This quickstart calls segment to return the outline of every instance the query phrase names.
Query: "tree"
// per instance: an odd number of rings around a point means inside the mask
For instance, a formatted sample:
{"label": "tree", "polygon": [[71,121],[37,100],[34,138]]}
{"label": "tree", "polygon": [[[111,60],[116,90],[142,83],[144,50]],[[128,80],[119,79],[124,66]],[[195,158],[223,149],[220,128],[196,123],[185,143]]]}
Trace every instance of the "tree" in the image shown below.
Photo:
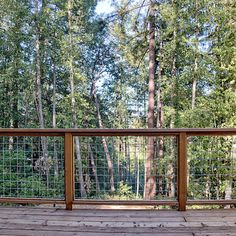
{"label": "tree", "polygon": [[[166,0],[114,1],[115,11],[109,15],[97,16],[95,12],[96,1],[68,0],[43,0],[29,1],[1,0],[0,5],[0,48],[0,107],[0,127],[79,128],[157,128],[192,127],[235,127],[236,123],[235,49],[234,44],[236,38],[234,1],[217,0]],[[115,198],[119,188],[129,196],[140,198],[140,193],[147,199],[176,197],[176,137],[158,137],[136,138],[122,137],[81,138],[75,137],[76,165],[76,197],[104,197],[102,188],[107,188]],[[190,138],[189,143],[189,165],[197,168],[189,174],[190,196],[228,198],[234,195],[234,177],[226,177],[232,173],[218,157],[214,160],[207,154],[207,160],[198,161],[205,149],[212,153],[219,144],[227,154],[233,147],[234,142],[221,138],[213,141]],[[29,149],[24,138],[8,137],[1,142],[7,145],[0,145],[7,162],[16,157],[12,154],[19,148],[19,159],[24,157],[24,153],[31,153],[32,163],[25,166],[33,172],[42,175],[39,181],[41,188],[50,188],[55,177],[58,181],[62,175],[60,165],[60,139],[33,138]],[[225,172],[213,172],[205,178],[198,176],[201,171],[210,173],[209,166],[225,166]],[[192,182],[194,178],[200,181],[199,188],[204,194],[199,193]],[[6,168],[1,161],[0,167],[3,172],[14,172],[15,168]],[[235,164],[221,152],[220,156],[230,166]],[[31,179],[30,173],[28,177],[21,176],[22,181]],[[18,147],[19,139],[26,146]],[[217,186],[210,185],[212,181],[217,181]]]}
{"label": "tree", "polygon": [[[149,11],[149,21],[148,19],[149,27],[149,82],[148,89],[149,93],[148,104],[148,128],[155,128],[154,121],[155,99],[155,75],[156,65],[155,36],[155,16],[154,5],[151,0]],[[156,192],[156,176],[154,171],[153,168],[155,166],[154,157],[154,137],[149,137],[148,140],[148,144],[147,159],[145,165],[145,184],[144,197],[146,200],[151,199],[155,196]]]}

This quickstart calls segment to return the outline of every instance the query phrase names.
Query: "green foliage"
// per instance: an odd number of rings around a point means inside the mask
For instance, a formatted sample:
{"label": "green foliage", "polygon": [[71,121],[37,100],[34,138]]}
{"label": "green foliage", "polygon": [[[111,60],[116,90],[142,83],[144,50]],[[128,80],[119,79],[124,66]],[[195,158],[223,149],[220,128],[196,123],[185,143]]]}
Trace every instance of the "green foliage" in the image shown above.
{"label": "green foliage", "polygon": [[119,183],[118,188],[118,192],[117,194],[120,200],[121,199],[126,200],[131,199],[135,199],[135,195],[132,191],[132,187],[130,186],[129,186],[122,181],[120,182]]}
{"label": "green foliage", "polygon": [[[0,128],[29,128],[40,127],[39,110],[41,109],[44,119],[44,127],[72,128],[76,126],[82,128],[99,128],[98,114],[93,95],[93,83],[95,83],[101,118],[104,128],[147,128],[148,72],[149,35],[148,26],[150,1],[113,1],[115,7],[114,14],[102,17],[95,14],[96,1],[69,0],[65,1],[39,1],[38,10],[35,1],[1,0],[0,8]],[[163,0],[154,5],[155,14],[156,84],[160,84],[163,109],[164,128],[185,127],[203,128],[208,127],[236,127],[236,55],[235,50],[236,34],[234,1],[217,0],[187,0],[171,1]],[[235,170],[235,163],[229,157],[230,150],[235,142],[223,139],[212,142],[207,139],[190,141],[189,165],[196,167],[192,175],[199,183],[189,183],[189,192],[192,197],[223,197],[229,178],[226,173],[236,174],[229,167]],[[0,195],[9,196],[50,196],[63,195],[60,191],[52,186],[48,194],[45,176],[36,172],[22,151],[14,152],[9,149],[0,160]],[[114,170],[120,163],[131,178],[126,182],[116,178],[118,192],[105,197],[127,199],[136,198],[133,186],[130,182],[135,178],[137,170],[133,163],[128,170],[126,159],[127,155],[115,152],[112,142],[108,148],[114,162]],[[157,161],[160,173],[165,173],[169,158],[173,155],[171,151],[172,143],[165,140],[165,158]],[[107,166],[102,145],[92,153],[98,152],[97,161],[98,168]],[[91,177],[87,182],[87,192],[90,197],[96,196],[96,183]],[[83,168],[89,167],[89,163],[86,159],[86,147],[81,147],[82,164]],[[212,185],[210,190],[206,194],[206,181],[214,182],[219,181],[221,187]],[[133,142],[127,144],[130,148],[130,162],[135,163]],[[62,187],[61,172],[59,177],[50,177],[49,183],[55,181]],[[205,172],[215,174],[217,170],[220,176],[218,181],[215,177],[199,175]],[[144,182],[145,168],[139,165],[140,181]],[[40,67],[40,90],[36,85],[37,67]],[[41,108],[36,98],[41,89],[42,104]],[[143,158],[147,150],[143,147],[138,154]],[[236,196],[233,176],[232,180],[232,196]],[[160,108],[155,107],[156,121]],[[102,183],[105,190],[109,187],[107,183]],[[39,49],[35,48],[38,39],[40,44]],[[90,139],[90,144],[96,143],[96,139]],[[195,100],[193,85],[196,81]],[[166,187],[167,180],[163,180],[162,186]],[[53,166],[53,162],[48,161],[49,168]],[[74,83],[74,90],[72,95],[72,78]],[[155,87],[156,103],[158,91]],[[218,196],[213,194],[217,187]],[[214,146],[219,147],[216,153]],[[54,116],[56,123],[52,124]],[[5,189],[12,189],[7,193]],[[143,191],[142,185],[139,191]],[[31,192],[26,190],[32,188]]]}
{"label": "green foliage", "polygon": [[100,194],[98,197],[98,198],[106,200],[136,200],[140,200],[143,198],[140,196],[137,197],[133,191],[132,192],[132,187],[122,181],[118,183],[117,190],[115,193],[109,194]]}
{"label": "green foliage", "polygon": [[[64,181],[63,175],[59,176],[50,176],[49,181],[50,185],[47,187],[45,176],[44,174],[37,170],[32,166],[32,160],[28,159],[24,151],[18,150],[9,150],[1,152],[0,165],[0,196],[7,197],[20,197],[29,198],[45,197],[49,197],[63,198],[62,187],[63,189]],[[58,183],[55,186],[54,183]]]}

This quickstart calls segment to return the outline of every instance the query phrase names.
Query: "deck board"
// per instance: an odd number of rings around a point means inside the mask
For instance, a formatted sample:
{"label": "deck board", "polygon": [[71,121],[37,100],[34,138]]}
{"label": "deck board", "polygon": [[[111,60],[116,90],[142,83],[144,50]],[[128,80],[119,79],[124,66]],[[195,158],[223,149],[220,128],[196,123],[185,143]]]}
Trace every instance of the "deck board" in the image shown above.
{"label": "deck board", "polygon": [[123,236],[131,236],[136,235],[149,236],[153,235],[174,236],[214,236],[212,235],[220,236],[225,235],[236,236],[236,209],[208,210],[189,210],[185,212],[162,210],[119,210],[111,209],[107,210],[103,209],[76,209],[72,211],[68,211],[60,209],[30,208],[25,207],[20,208],[0,207],[0,235],[26,235],[49,236],[53,235],[58,236],[62,235],[67,236],[73,235],[78,236],[82,235],[89,236],[100,236],[104,235]]}

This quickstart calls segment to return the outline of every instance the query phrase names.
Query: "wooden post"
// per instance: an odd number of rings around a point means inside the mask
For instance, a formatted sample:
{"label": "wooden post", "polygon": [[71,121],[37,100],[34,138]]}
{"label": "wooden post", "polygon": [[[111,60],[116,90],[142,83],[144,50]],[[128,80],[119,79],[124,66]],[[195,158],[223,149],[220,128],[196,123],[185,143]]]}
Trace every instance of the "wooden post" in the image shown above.
{"label": "wooden post", "polygon": [[65,133],[64,144],[64,150],[65,170],[64,176],[65,180],[65,194],[66,210],[72,210],[72,207],[74,199],[74,164],[73,145],[73,138],[72,133]]}
{"label": "wooden post", "polygon": [[186,133],[180,133],[178,137],[178,197],[179,207],[179,211],[186,211],[187,193],[187,137]]}

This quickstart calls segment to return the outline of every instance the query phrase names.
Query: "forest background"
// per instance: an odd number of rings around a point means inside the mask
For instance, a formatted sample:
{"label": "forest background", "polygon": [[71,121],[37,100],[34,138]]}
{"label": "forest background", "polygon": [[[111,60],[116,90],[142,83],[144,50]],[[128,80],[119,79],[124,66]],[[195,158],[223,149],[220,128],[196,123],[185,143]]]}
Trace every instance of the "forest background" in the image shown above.
{"label": "forest background", "polygon": [[[1,0],[0,5],[0,74],[0,128],[7,128],[175,128],[236,127],[236,0],[127,0],[113,1],[113,12],[101,15],[96,14],[97,0]],[[86,148],[81,140],[75,139],[76,160],[78,161],[78,197],[98,196],[102,188],[113,193],[118,189],[123,188],[125,196],[139,197],[143,196],[147,199],[166,196],[174,198],[176,194],[174,185],[176,175],[174,166],[163,153],[165,152],[174,159],[174,141],[150,138],[146,141],[147,150],[142,145],[139,150],[146,154],[137,162],[137,140],[112,142],[103,137],[99,140],[87,140]],[[225,188],[229,189],[230,197],[235,196],[235,173],[230,173],[231,177],[227,178],[235,163],[230,160],[230,170],[224,168],[223,172],[213,176],[220,184],[210,186],[213,180],[199,174],[199,170],[191,174],[200,182],[199,186],[190,186],[189,194],[193,196],[213,198],[225,198]],[[49,171],[53,169],[53,178],[59,178],[59,167],[47,162],[50,142],[42,137],[37,148],[33,142],[30,147],[45,157],[37,171],[41,172],[40,187],[50,189]],[[0,164],[3,173],[0,179],[4,180],[4,172],[15,172],[6,164],[8,160],[14,168],[11,153],[16,142],[12,139],[5,141],[9,144]],[[18,181],[27,179],[30,175],[17,176],[18,180],[9,187],[3,180],[2,196],[22,194]],[[199,157],[211,141],[201,139],[201,148],[197,150],[198,154],[190,155],[192,166],[199,164],[203,165],[203,173],[209,166],[209,162],[202,164],[193,158]],[[153,178],[147,178],[148,172],[147,165],[151,166],[155,160],[165,160]],[[234,140],[219,139],[214,141],[211,148],[218,142],[231,153]],[[220,158],[228,158],[224,152],[217,155],[217,162],[211,162],[212,167],[225,165]],[[23,151],[14,158],[22,160],[21,166],[26,165]],[[95,151],[94,145],[100,141],[100,151]],[[168,162],[169,174],[163,170]],[[83,148],[89,154],[83,157]],[[103,172],[99,174],[99,167]],[[118,148],[114,148],[114,142]]]}

